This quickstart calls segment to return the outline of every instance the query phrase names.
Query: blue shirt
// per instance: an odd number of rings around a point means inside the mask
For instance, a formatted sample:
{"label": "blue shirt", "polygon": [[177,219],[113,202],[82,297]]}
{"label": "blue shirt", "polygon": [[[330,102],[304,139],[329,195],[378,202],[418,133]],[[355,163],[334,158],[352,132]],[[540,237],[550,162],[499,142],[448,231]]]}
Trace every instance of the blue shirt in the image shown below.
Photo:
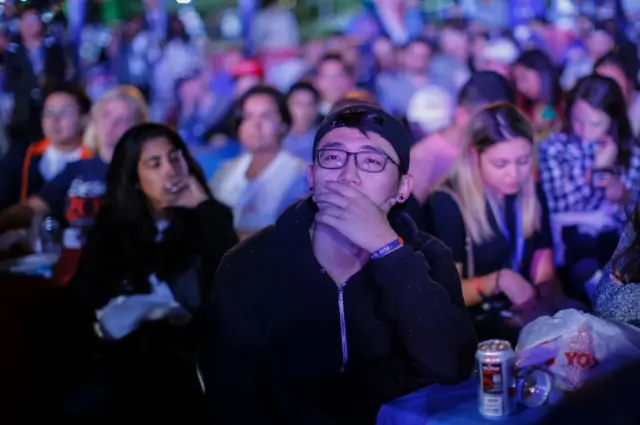
{"label": "blue shirt", "polygon": [[108,165],[98,157],[90,159],[77,161],[69,164],[60,174],[42,188],[39,195],[49,206],[52,216],[64,223],[66,227],[78,226],[83,228],[93,225],[99,206],[99,202],[106,190],[106,181]]}
{"label": "blue shirt", "polygon": [[238,156],[243,151],[240,143],[233,141],[229,141],[229,142],[220,147],[214,148],[192,149],[191,152],[196,160],[202,168],[207,180],[211,179],[221,166],[221,164]]}

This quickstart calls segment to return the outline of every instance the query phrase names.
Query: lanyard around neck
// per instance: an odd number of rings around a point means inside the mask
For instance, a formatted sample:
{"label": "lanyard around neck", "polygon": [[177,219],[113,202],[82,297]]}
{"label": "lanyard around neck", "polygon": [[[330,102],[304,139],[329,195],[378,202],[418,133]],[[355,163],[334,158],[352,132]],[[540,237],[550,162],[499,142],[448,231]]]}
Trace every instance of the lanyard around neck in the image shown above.
{"label": "lanyard around neck", "polygon": [[[515,216],[515,230],[513,235],[510,234],[505,217],[505,208],[496,208],[494,209],[496,221],[503,235],[510,242],[510,247],[515,245],[514,249],[511,252],[511,269],[516,272],[520,273],[522,266],[522,262],[524,254],[525,239],[523,233],[523,222],[520,199],[515,199],[513,212]],[[515,238],[515,244],[513,244],[513,238]]]}

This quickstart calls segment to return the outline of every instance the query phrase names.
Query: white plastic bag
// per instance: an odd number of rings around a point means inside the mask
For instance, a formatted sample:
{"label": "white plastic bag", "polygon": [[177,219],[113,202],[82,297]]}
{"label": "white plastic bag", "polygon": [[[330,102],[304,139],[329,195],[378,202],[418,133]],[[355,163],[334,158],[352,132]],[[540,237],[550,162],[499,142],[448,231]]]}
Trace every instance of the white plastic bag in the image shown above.
{"label": "white plastic bag", "polygon": [[149,278],[152,291],[148,294],[140,294],[118,297],[113,299],[105,306],[97,311],[96,315],[100,328],[104,335],[110,339],[117,340],[127,336],[138,328],[142,322],[167,319],[173,323],[180,324],[188,322],[191,318],[190,314],[176,301],[171,290],[166,282],[160,282],[153,273]]}
{"label": "white plastic bag", "polygon": [[624,323],[605,320],[573,309],[559,311],[554,317],[547,316],[538,318],[523,328],[516,348],[518,368],[537,368],[545,370],[552,374],[555,381],[555,385],[566,391],[572,391],[583,385],[587,380],[607,374],[629,362],[640,360],[640,330]]}

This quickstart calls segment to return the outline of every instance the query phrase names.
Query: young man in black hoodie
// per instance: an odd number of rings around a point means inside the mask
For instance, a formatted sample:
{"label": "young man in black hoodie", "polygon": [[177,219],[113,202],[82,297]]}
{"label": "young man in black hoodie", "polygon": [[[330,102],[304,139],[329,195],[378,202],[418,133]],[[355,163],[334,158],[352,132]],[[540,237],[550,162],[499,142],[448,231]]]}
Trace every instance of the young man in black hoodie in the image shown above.
{"label": "young man in black hoodie", "polygon": [[331,114],[318,129],[314,145],[314,162],[308,173],[312,196],[292,206],[272,225],[230,251],[221,263],[213,289],[201,363],[211,421],[217,425],[244,425],[253,423],[287,425],[344,424],[374,424],[378,409],[383,403],[433,383],[452,384],[470,378],[477,341],[462,298],[461,283],[450,252],[438,239],[420,232],[401,208],[411,192],[412,178],[408,173],[411,139],[403,124],[375,106],[348,106]]}

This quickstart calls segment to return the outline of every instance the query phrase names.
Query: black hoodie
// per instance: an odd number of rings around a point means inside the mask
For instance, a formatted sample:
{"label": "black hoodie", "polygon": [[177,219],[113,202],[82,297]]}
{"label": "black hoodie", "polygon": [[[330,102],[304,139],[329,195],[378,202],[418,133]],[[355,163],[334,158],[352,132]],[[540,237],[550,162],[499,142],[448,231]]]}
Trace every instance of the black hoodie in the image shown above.
{"label": "black hoodie", "polygon": [[406,241],[403,247],[377,260],[371,261],[340,289],[322,269],[314,256],[309,232],[317,208],[309,198],[290,207],[275,224],[236,247],[224,257],[216,277],[208,316],[205,320],[204,352],[200,363],[204,378],[210,421],[218,425],[284,424],[373,424],[380,404],[433,383],[452,384],[470,378],[477,339],[463,301],[460,279],[449,249],[436,238],[419,232],[407,214],[394,211],[389,217],[392,227]]}

